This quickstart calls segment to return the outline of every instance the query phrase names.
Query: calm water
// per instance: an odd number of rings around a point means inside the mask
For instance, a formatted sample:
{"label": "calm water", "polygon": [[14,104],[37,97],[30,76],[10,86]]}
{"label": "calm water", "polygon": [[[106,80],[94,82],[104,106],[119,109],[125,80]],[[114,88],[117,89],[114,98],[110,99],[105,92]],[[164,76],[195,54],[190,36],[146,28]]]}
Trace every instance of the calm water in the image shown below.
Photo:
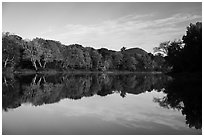
{"label": "calm water", "polygon": [[3,134],[98,134],[159,134],[202,134],[202,90],[200,81],[192,80],[190,81],[178,79],[173,79],[164,75],[159,74],[155,75],[151,74],[76,74],[38,75],[3,75],[3,81],[2,106],[3,110],[2,119],[2,128]]}

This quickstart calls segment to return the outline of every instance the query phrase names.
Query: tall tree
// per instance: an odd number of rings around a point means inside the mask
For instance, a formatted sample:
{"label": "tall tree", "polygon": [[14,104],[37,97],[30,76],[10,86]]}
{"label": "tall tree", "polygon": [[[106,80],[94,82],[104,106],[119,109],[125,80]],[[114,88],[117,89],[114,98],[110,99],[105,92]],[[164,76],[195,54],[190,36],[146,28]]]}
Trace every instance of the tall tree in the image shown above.
{"label": "tall tree", "polygon": [[185,44],[184,48],[182,52],[183,62],[186,62],[183,65],[188,68],[188,71],[202,71],[202,23],[200,22],[195,23],[197,24],[190,24],[187,28],[186,35],[183,36],[183,43]]}
{"label": "tall tree", "polygon": [[2,36],[2,59],[3,67],[5,67],[5,68],[9,65],[11,66],[9,67],[14,67],[18,64],[20,63],[21,56],[21,52],[23,49],[23,43],[24,45],[22,38],[16,35],[8,33],[3,33]]}
{"label": "tall tree", "polygon": [[38,69],[36,63],[37,62],[39,63],[40,67],[42,67],[41,60],[41,58],[43,54],[43,50],[39,43],[38,44],[38,39],[35,39],[27,43],[26,47],[25,48],[24,55],[24,59],[26,59],[30,60],[33,64],[33,66],[34,66],[37,71]]}

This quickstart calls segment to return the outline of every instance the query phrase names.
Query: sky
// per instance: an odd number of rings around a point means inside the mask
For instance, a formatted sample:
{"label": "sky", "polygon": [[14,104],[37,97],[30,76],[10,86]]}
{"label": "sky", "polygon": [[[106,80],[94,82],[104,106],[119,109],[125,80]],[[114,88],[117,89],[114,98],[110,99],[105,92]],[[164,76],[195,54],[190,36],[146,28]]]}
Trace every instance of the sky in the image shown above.
{"label": "sky", "polygon": [[147,2],[143,3],[135,2],[130,2],[126,3],[122,2],[95,2],[97,3],[85,2],[72,3],[70,2],[52,2],[46,3],[38,2],[34,3],[30,2],[26,3],[27,2],[3,2],[2,7],[2,32],[10,32],[18,35],[26,39],[32,39],[38,37],[55,40],[67,45],[79,43],[85,47],[106,48],[113,50],[119,50],[123,47],[131,48],[138,47],[143,49],[148,52],[152,52],[154,47],[158,47],[161,42],[172,40],[182,39],[182,37],[186,32],[186,27],[191,23],[202,22],[202,2],[173,2],[168,3],[152,2],[154,3]]}

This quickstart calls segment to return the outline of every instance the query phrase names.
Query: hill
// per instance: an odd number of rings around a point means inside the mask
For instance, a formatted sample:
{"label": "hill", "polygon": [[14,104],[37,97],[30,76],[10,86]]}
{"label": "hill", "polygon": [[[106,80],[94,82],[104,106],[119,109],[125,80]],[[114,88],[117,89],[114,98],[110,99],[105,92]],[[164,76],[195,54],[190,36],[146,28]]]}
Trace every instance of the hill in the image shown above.
{"label": "hill", "polygon": [[144,50],[140,48],[129,48],[131,49],[127,49],[126,48],[125,53],[131,55],[135,55],[136,54],[140,56],[145,55],[149,55],[147,54],[149,53]]}

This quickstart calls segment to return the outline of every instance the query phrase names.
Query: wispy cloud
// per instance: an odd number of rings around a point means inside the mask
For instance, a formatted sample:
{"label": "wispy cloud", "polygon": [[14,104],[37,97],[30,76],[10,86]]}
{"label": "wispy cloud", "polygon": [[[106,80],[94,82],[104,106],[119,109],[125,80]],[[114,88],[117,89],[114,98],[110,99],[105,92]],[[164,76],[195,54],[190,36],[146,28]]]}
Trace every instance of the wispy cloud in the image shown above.
{"label": "wispy cloud", "polygon": [[[133,95],[128,95],[127,98],[121,98],[118,94],[113,94],[104,98],[96,96],[92,97],[87,100],[87,98],[83,98],[80,102],[75,102],[68,100],[64,100],[57,104],[57,110],[60,109],[60,114],[64,115],[67,117],[82,117],[91,116],[102,120],[106,122],[114,123],[122,126],[131,128],[132,127],[136,129],[148,129],[150,130],[161,129],[160,125],[163,127],[167,127],[173,130],[178,130],[180,129],[185,130],[185,124],[182,123],[186,120],[181,115],[179,111],[173,111],[168,109],[160,108],[157,103],[152,103],[152,96],[163,97],[164,95],[160,93],[156,92],[149,92],[145,94],[141,94],[137,96]],[[98,104],[92,103],[96,101]],[[127,107],[120,107],[125,105]],[[141,107],[141,101],[143,105]]]}
{"label": "wispy cloud", "polygon": [[136,14],[129,15],[116,19],[112,20],[108,20],[100,23],[91,25],[73,24],[68,24],[62,28],[56,29],[54,32],[53,30],[43,34],[44,37],[51,37],[55,39],[59,40],[66,44],[77,43],[81,44],[85,46],[93,46],[97,48],[106,47],[112,49],[119,50],[122,46],[131,47],[141,47],[149,51],[150,51],[162,41],[169,40],[173,38],[177,38],[185,33],[186,26],[181,26],[178,24],[188,22],[195,20],[202,19],[202,17],[198,15],[182,14],[178,13],[169,17],[161,18],[155,18],[157,14],[134,15]]}

